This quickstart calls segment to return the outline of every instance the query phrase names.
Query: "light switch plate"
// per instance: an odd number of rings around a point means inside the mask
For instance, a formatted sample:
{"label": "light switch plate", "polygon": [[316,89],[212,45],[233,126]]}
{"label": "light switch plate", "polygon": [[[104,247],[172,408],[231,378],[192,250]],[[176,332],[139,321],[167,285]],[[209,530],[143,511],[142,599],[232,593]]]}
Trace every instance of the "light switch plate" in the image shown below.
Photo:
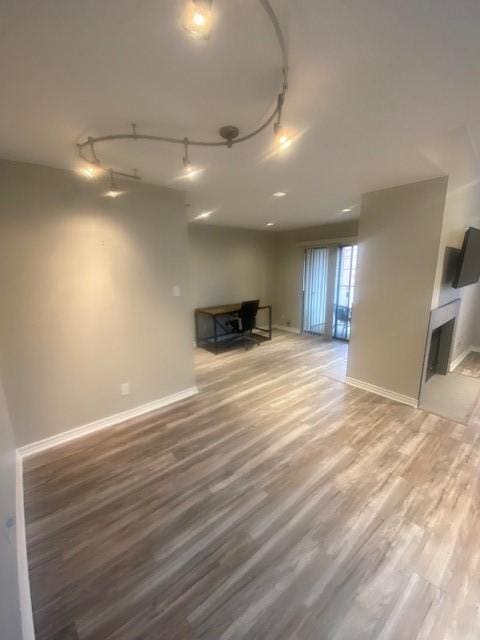
{"label": "light switch plate", "polygon": [[181,293],[181,290],[179,285],[174,285],[173,288],[173,296],[176,297],[180,297]]}
{"label": "light switch plate", "polygon": [[130,386],[128,382],[127,382],[120,384],[121,394],[122,396],[126,396],[130,394]]}

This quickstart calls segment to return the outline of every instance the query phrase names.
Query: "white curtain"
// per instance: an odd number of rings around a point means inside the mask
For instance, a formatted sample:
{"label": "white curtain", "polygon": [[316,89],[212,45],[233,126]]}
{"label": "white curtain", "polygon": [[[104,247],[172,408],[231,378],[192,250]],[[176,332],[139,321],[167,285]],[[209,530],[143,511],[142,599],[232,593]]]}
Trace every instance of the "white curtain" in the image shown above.
{"label": "white curtain", "polygon": [[325,333],[328,266],[328,248],[307,248],[305,254],[304,285],[303,332],[308,333],[321,335]]}

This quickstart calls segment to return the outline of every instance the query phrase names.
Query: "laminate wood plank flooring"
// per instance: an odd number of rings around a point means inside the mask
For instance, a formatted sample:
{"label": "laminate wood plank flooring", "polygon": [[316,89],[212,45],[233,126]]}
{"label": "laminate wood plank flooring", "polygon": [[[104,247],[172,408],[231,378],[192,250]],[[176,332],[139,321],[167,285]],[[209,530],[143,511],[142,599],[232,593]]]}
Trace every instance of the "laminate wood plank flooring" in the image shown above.
{"label": "laminate wood plank flooring", "polygon": [[480,352],[471,351],[462,361],[455,369],[455,372],[460,374],[478,378],[480,377]]}
{"label": "laminate wood plank flooring", "polygon": [[324,375],[341,357],[337,343],[276,332],[274,340],[250,351],[237,350],[217,356],[198,349],[195,356],[199,394],[168,408],[26,459],[24,471],[28,553],[36,640],[477,640],[480,636],[480,438],[480,411],[464,426],[348,386]]}

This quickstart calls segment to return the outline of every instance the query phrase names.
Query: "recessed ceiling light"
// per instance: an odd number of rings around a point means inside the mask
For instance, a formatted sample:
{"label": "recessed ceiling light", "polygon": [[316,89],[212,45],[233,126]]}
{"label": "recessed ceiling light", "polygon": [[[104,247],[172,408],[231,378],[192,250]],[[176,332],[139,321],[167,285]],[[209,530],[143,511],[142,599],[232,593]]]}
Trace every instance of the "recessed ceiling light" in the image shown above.
{"label": "recessed ceiling light", "polygon": [[273,197],[279,198],[283,197],[287,195],[286,192],[278,191],[273,194]]}
{"label": "recessed ceiling light", "polygon": [[104,194],[106,197],[115,198],[123,194],[125,192],[121,191],[120,191],[114,188],[112,188]]}
{"label": "recessed ceiling light", "polygon": [[273,222],[268,222],[267,224],[266,222],[266,227],[270,227],[274,226],[275,223]]}
{"label": "recessed ceiling light", "polygon": [[204,219],[208,218],[212,214],[214,210],[209,210],[211,211],[206,211],[199,214],[194,218],[195,220]]}
{"label": "recessed ceiling light", "polygon": [[352,211],[352,208],[346,208],[342,209],[341,213],[347,213]]}

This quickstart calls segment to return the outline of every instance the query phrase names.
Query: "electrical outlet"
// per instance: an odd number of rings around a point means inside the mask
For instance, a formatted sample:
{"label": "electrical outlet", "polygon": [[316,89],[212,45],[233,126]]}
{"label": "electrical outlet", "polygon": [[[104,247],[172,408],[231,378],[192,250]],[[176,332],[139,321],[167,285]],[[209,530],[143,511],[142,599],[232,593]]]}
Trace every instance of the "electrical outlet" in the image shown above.
{"label": "electrical outlet", "polygon": [[9,516],[5,521],[6,537],[7,538],[9,545],[13,543],[15,522],[15,517],[13,516]]}
{"label": "electrical outlet", "polygon": [[176,297],[180,297],[181,295],[181,290],[179,285],[174,285],[173,288],[173,296]]}
{"label": "electrical outlet", "polygon": [[130,384],[127,382],[120,384],[121,395],[124,396],[128,396],[130,393]]}

